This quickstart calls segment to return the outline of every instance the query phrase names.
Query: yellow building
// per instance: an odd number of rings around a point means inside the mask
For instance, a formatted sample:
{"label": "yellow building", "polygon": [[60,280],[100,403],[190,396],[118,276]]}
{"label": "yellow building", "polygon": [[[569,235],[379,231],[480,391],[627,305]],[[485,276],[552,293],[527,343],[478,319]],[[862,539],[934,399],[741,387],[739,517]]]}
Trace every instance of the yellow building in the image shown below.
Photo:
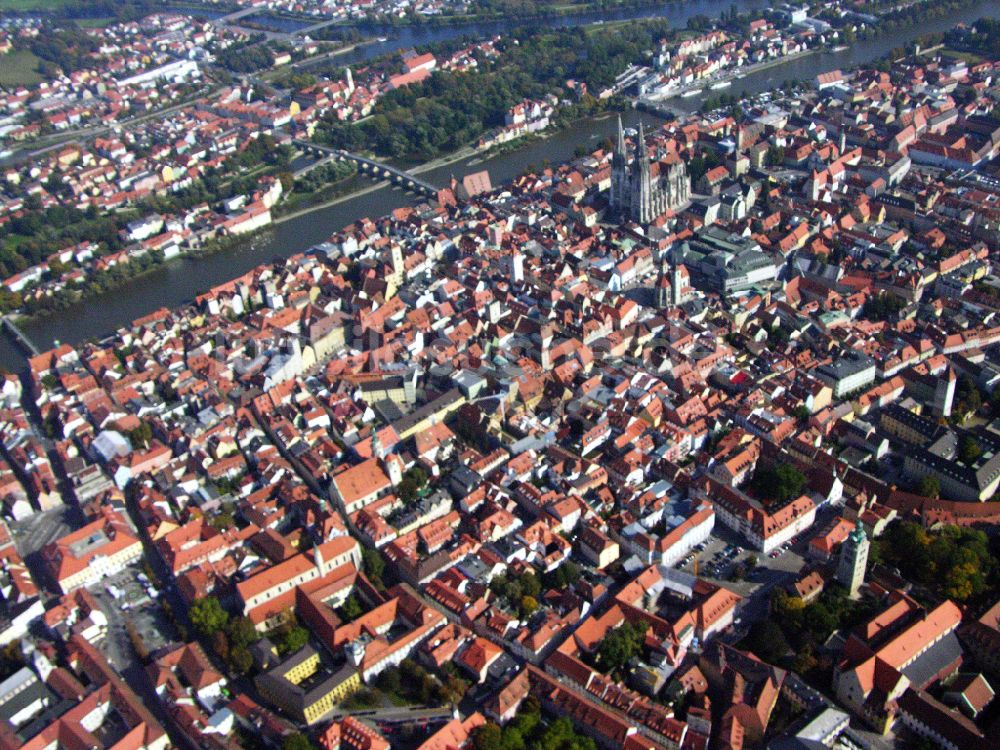
{"label": "yellow building", "polygon": [[257,677],[255,682],[262,696],[296,720],[311,724],[316,723],[332,712],[335,706],[362,687],[361,677],[357,669],[347,664],[333,671],[324,666],[317,651],[307,645],[291,656]]}
{"label": "yellow building", "polygon": [[[403,417],[392,425],[401,439],[405,440],[416,433],[427,429],[438,422],[443,422],[450,413],[456,410],[466,403],[466,399],[457,388],[453,388],[437,398]],[[539,390],[539,399],[542,394]]]}
{"label": "yellow building", "polygon": [[908,410],[897,404],[889,404],[881,410],[879,424],[880,428],[890,435],[904,442],[912,445],[923,446],[927,445],[937,438],[943,431],[943,427],[934,420]]}

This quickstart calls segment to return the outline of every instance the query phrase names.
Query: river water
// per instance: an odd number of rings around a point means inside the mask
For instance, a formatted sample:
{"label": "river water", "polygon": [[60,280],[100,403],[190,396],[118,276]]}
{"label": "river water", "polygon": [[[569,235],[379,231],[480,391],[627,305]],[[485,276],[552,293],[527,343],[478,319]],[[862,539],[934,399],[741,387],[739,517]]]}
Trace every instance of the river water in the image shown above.
{"label": "river water", "polygon": [[[59,341],[73,343],[104,335],[160,307],[176,307],[214,286],[269,260],[305,251],[360,217],[377,217],[414,200],[413,196],[393,187],[384,187],[279,224],[237,248],[202,258],[178,258],[103,295],[89,299],[64,311],[26,321],[20,327],[41,350]],[[808,80],[825,71],[861,65],[924,34],[944,30],[960,22],[970,22],[982,16],[1000,17],[1000,3],[986,1],[967,8],[940,22],[927,23],[884,37],[858,42],[844,52],[816,54],[751,74],[716,93],[751,94],[767,90],[790,78]],[[451,178],[488,168],[495,186],[521,173],[528,164],[541,165],[546,159],[554,163],[570,159],[580,144],[596,148],[600,141],[613,134],[615,118],[585,119],[547,139],[486,160],[470,159],[425,172],[421,176],[434,184],[445,186]],[[473,33],[495,33],[496,24],[477,24],[473,27],[402,28],[397,38],[383,44],[392,49]],[[733,3],[699,0],[691,3],[672,3],[661,9],[672,20],[671,11],[685,19],[695,14],[717,15]],[[15,371],[23,366],[23,354],[5,333],[0,338],[0,365]],[[652,14],[651,9],[633,9],[605,15],[611,19]],[[650,114],[626,116],[627,124],[634,124],[641,117],[649,128],[663,121]],[[694,110],[703,96],[672,100],[672,105]],[[593,22],[593,18],[553,18],[552,25]],[[765,4],[751,0],[737,4],[744,9]],[[356,177],[358,188],[370,186],[366,177]],[[362,50],[367,55],[380,54],[370,46]]]}
{"label": "river water", "polygon": [[[465,37],[485,38],[510,33],[512,23],[505,21],[488,21],[478,23],[455,25],[415,25],[399,26],[366,24],[357,27],[366,37],[385,38],[386,42],[375,42],[363,45],[335,58],[338,63],[353,64],[402,49]],[[675,28],[684,28],[690,18],[701,15],[713,18],[735,6],[742,11],[767,8],[771,3],[761,0],[676,0],[657,5],[582,13],[568,16],[554,16],[543,19],[531,19],[526,23],[554,28],[565,28],[588,25],[598,22],[608,22],[649,18],[664,18]]]}

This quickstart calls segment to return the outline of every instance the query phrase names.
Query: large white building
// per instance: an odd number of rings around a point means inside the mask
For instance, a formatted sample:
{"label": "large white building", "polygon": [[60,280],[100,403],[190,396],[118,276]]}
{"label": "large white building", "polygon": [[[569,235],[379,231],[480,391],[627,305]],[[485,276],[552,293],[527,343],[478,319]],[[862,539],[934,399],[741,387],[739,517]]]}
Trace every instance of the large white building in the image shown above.
{"label": "large white building", "polygon": [[683,559],[694,547],[708,539],[714,527],[716,514],[711,504],[705,503],[694,509],[687,517],[667,518],[668,530],[661,536],[650,533],[644,523],[637,522],[622,529],[619,541],[623,549],[628,553],[634,555],[646,564],[655,564],[670,567]]}
{"label": "large white building", "polygon": [[133,534],[126,520],[115,511],[105,508],[101,517],[80,529],[59,539],[43,548],[42,556],[51,573],[63,592],[67,593],[79,587],[92,585],[106,577],[119,573],[129,564],[139,559],[142,554],[142,544]]}
{"label": "large white building", "polygon": [[[357,541],[347,536],[339,536],[313,548],[312,552],[301,553],[269,567],[237,584],[237,593],[243,604],[244,614],[252,618],[259,629],[266,629],[270,620],[276,613],[280,614],[282,607],[278,605],[293,595],[297,586],[328,576],[342,566],[351,565],[358,570],[361,565],[361,552]],[[348,587],[343,595],[344,600],[349,592]],[[337,606],[343,602],[339,601],[331,604]]]}
{"label": "large white building", "polygon": [[875,381],[876,373],[876,365],[875,360],[859,352],[851,351],[835,357],[830,363],[822,365],[814,370],[814,374],[833,388],[833,397],[838,398],[866,387]]}
{"label": "large white building", "polygon": [[767,510],[740,491],[723,484],[711,477],[706,477],[696,491],[702,496],[711,500],[719,521],[741,536],[749,546],[766,554],[789,541],[814,524],[817,506],[814,501],[804,495],[772,511]]}

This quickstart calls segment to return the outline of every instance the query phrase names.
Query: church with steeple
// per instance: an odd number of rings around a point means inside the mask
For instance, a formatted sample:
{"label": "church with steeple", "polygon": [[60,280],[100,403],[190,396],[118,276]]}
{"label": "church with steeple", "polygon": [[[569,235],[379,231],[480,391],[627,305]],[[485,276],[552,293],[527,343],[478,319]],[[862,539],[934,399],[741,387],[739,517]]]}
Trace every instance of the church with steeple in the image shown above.
{"label": "church with steeple", "polygon": [[638,139],[633,160],[629,163],[622,123],[619,116],[616,146],[612,158],[612,175],[610,205],[612,214],[621,220],[630,220],[642,224],[648,224],[670,209],[676,208],[690,200],[690,182],[684,162],[679,160],[667,168],[664,175],[661,164],[657,165],[660,173],[654,176],[645,142],[644,128],[640,121]]}

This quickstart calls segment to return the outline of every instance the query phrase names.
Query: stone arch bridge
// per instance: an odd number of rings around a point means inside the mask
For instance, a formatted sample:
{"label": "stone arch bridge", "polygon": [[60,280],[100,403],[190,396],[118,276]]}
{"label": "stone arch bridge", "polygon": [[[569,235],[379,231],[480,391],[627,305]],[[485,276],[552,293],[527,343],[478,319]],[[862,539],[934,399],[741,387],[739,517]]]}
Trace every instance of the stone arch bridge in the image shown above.
{"label": "stone arch bridge", "polygon": [[337,149],[301,140],[293,140],[294,145],[304,152],[323,158],[331,158],[352,161],[357,164],[360,171],[365,172],[376,178],[389,180],[407,190],[432,198],[437,196],[438,188],[432,184],[406,171],[378,161],[364,157],[342,149]]}

